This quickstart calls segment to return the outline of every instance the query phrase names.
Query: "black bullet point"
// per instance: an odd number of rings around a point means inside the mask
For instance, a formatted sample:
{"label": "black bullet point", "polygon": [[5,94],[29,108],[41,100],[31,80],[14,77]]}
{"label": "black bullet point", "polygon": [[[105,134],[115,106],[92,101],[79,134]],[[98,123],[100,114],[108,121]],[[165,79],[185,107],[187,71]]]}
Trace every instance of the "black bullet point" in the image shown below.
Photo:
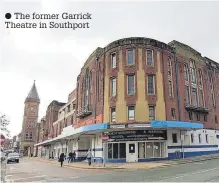
{"label": "black bullet point", "polygon": [[5,16],[6,19],[10,19],[11,18],[11,14],[10,13],[6,13]]}

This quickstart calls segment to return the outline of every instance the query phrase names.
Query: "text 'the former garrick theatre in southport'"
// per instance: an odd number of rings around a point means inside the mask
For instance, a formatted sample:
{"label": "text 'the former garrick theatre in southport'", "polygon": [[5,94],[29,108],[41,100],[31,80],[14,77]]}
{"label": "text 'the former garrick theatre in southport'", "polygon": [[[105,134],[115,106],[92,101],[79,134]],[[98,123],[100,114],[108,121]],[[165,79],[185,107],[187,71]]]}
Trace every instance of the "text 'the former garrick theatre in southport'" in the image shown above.
{"label": "text 'the former garrick theatre in southport'", "polygon": [[219,152],[219,126],[218,122],[219,110],[219,64],[186,45],[175,40],[167,44],[150,38],[132,37],[114,41],[103,48],[98,47],[88,58],[77,78],[77,85],[75,90],[69,94],[69,100],[65,103],[61,103],[55,100],[49,105],[44,118],[40,122],[39,140],[34,146],[38,156],[57,158],[63,151],[67,156],[70,151],[75,151],[77,161],[82,161],[86,159],[87,150],[91,149],[96,160],[103,162],[135,162],[154,161],[196,156],[211,154]]}

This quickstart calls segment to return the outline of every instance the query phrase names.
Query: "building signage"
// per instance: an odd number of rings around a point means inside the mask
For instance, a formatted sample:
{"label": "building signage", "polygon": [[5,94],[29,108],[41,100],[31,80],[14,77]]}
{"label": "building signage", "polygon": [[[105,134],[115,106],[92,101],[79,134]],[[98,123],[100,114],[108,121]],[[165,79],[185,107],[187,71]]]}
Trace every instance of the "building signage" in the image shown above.
{"label": "building signage", "polygon": [[126,128],[128,126],[126,125],[119,125],[115,124],[117,125],[110,125],[110,128],[114,129],[115,128]]}
{"label": "building signage", "polygon": [[167,131],[165,130],[127,130],[129,131],[124,131],[108,132],[109,139],[108,141],[112,142],[112,141],[116,142],[123,141],[135,141],[152,140],[167,140]]}

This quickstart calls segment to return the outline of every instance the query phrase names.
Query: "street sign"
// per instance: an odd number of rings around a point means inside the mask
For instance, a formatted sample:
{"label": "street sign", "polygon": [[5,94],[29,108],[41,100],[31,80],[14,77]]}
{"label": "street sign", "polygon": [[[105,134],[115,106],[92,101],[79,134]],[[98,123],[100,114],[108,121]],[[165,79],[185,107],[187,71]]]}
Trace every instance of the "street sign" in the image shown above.
{"label": "street sign", "polygon": [[0,142],[1,144],[0,145],[3,146],[5,142],[5,136],[2,134],[0,134]]}

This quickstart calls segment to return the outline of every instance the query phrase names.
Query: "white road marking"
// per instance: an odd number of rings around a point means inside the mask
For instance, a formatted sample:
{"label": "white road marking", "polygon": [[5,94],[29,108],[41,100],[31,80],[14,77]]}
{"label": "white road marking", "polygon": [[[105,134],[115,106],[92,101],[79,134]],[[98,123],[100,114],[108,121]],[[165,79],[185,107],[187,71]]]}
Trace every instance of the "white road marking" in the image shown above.
{"label": "white road marking", "polygon": [[182,174],[180,175],[179,173],[179,176],[164,177],[162,178],[161,176],[161,180],[170,179],[177,179],[189,176],[198,174],[208,172],[214,170],[218,170],[219,168],[215,168],[211,169],[207,169],[200,171],[193,172]]}
{"label": "white road marking", "polygon": [[38,176],[26,177],[21,178],[13,179],[13,181],[18,181],[27,179],[40,178],[46,177],[46,175],[42,175]]}

